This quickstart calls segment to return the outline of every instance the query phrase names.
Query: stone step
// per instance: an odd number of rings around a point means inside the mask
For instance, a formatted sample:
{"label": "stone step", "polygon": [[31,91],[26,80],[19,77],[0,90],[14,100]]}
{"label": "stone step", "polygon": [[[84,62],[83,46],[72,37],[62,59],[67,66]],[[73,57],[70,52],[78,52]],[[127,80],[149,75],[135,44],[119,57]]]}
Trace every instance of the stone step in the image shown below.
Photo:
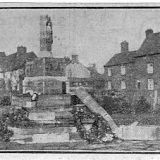
{"label": "stone step", "polygon": [[22,144],[27,144],[42,143],[46,143],[63,142],[70,142],[83,141],[79,136],[77,132],[76,131],[75,127],[57,127],[49,128],[41,127],[27,129],[23,128],[9,127],[14,133],[13,137],[11,137],[11,142],[14,142]]}
{"label": "stone step", "polygon": [[12,142],[16,142],[22,144],[30,144],[41,143],[39,144],[46,143],[62,142],[69,142],[70,138],[69,140],[69,133],[63,133],[59,134],[51,133],[48,133],[44,134],[39,134],[27,135],[23,135],[15,134],[13,137],[12,136],[10,141]]}

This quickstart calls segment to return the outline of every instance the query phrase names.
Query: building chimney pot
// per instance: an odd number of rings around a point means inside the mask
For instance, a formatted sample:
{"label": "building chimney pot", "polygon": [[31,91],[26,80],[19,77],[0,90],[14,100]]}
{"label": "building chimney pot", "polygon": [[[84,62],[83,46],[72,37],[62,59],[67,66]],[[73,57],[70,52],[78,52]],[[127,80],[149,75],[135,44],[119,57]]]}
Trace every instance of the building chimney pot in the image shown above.
{"label": "building chimney pot", "polygon": [[18,46],[17,49],[17,53],[19,54],[23,54],[27,52],[27,48],[23,46]]}
{"label": "building chimney pot", "polygon": [[123,41],[122,43],[121,41],[121,53],[124,52],[128,52],[129,50],[129,45],[127,41]]}
{"label": "building chimney pot", "polygon": [[78,55],[72,55],[72,63],[78,63],[79,62],[78,57]]}
{"label": "building chimney pot", "polygon": [[152,29],[148,29],[144,32],[146,33],[146,38],[148,38],[153,34],[153,30]]}

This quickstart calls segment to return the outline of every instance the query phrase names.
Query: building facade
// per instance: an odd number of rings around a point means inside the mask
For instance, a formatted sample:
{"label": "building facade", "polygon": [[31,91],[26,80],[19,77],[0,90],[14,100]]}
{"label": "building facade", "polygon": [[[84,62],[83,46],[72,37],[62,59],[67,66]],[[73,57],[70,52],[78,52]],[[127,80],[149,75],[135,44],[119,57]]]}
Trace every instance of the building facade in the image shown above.
{"label": "building facade", "polygon": [[159,107],[160,103],[160,48],[160,33],[153,33],[153,29],[149,29],[145,31],[146,37],[138,50],[134,51],[129,51],[128,46],[128,42],[125,41],[121,43],[121,53],[116,54],[108,61],[104,67],[105,71],[105,85],[107,90],[109,91],[113,91],[118,94],[122,94],[129,102],[133,104],[137,100],[142,96],[144,96],[147,100],[153,107],[153,109],[157,109]]}
{"label": "building facade", "polygon": [[68,86],[68,93],[73,94],[77,87],[83,87],[87,89],[89,92],[92,88],[91,72],[88,69],[88,68],[83,65],[83,64],[79,62],[78,55],[72,55],[72,58],[71,63],[66,66],[65,73],[67,78]]}

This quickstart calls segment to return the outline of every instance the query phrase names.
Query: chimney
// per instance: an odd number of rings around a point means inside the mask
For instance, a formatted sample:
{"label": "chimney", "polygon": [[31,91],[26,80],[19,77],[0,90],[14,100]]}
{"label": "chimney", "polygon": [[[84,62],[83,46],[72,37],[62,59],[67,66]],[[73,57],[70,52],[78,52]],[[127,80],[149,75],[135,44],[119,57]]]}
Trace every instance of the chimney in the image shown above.
{"label": "chimney", "polygon": [[78,56],[79,55],[72,55],[72,63],[79,63]]}
{"label": "chimney", "polygon": [[148,29],[144,32],[146,33],[146,38],[148,38],[153,34],[153,30],[152,29]]}
{"label": "chimney", "polygon": [[23,46],[18,46],[17,49],[17,53],[19,54],[23,54],[27,52],[27,48]]}
{"label": "chimney", "polygon": [[121,41],[121,53],[124,52],[128,52],[129,50],[129,45],[127,41],[123,41],[122,43]]}

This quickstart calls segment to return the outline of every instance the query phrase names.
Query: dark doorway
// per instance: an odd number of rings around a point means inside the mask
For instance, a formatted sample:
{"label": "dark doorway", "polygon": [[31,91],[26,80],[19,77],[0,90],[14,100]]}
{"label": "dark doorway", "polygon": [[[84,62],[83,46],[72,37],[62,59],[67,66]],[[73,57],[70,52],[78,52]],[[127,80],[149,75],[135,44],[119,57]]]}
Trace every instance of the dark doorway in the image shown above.
{"label": "dark doorway", "polygon": [[62,82],[62,94],[66,94],[66,83],[64,82]]}

